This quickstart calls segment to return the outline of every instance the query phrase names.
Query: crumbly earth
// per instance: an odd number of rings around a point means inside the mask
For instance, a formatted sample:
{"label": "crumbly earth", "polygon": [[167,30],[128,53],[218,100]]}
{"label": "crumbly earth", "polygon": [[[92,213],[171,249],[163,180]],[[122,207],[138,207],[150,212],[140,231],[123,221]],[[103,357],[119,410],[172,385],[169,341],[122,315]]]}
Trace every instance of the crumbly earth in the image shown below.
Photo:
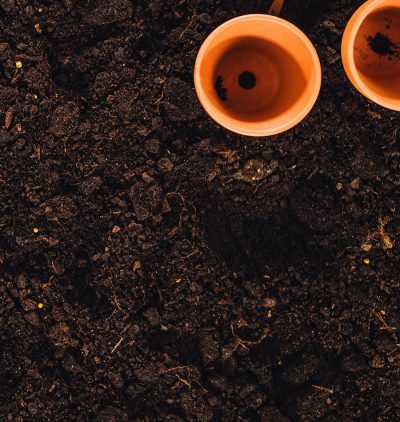
{"label": "crumbly earth", "polygon": [[400,116],[369,102],[354,90],[344,75],[340,58],[341,37],[345,24],[362,0],[287,0],[283,16],[301,26],[316,45],[323,66],[323,86],[315,108],[301,124],[286,133],[266,139],[249,138],[230,133],[214,124],[198,104],[192,82],[193,63],[203,39],[219,24],[237,15],[267,11],[271,1],[253,0],[0,0],[0,209],[0,421],[94,421],[98,422],[149,421],[398,421],[400,417],[400,217]]}

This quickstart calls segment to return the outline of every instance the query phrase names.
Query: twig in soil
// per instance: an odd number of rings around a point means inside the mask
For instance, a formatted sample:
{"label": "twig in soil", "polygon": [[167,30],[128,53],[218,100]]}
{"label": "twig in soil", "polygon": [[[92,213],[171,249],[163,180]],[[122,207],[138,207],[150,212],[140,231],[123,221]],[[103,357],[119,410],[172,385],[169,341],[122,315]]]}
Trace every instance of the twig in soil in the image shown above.
{"label": "twig in soil", "polygon": [[185,34],[192,24],[194,20],[197,16],[196,12],[194,12],[188,24],[183,30],[178,37],[179,41],[180,40],[182,39],[184,34]]}
{"label": "twig in soil", "polygon": [[155,101],[153,103],[154,105],[158,105],[162,100],[164,96],[164,93],[162,92],[160,97]]}
{"label": "twig in soil", "polygon": [[381,313],[385,311],[377,312],[374,308],[371,313],[372,316],[372,314],[382,323],[382,327],[380,327],[380,330],[383,330],[388,332],[392,337],[395,342],[397,347],[400,347],[400,344],[398,338],[396,334],[397,329],[398,328],[389,326],[383,317]]}
{"label": "twig in soil", "polygon": [[196,383],[204,392],[208,393],[208,392],[200,382],[195,379],[192,378],[190,374],[193,372],[197,373],[197,376],[200,376],[199,372],[196,368],[192,368],[188,366],[180,366],[176,367],[170,368],[164,371],[163,374],[166,373],[173,371],[186,370],[188,374],[188,378],[187,380],[181,377],[176,373],[175,374],[179,381],[171,388],[174,389],[178,387],[180,383],[182,383],[186,385],[191,389],[191,387],[192,383]]}
{"label": "twig in soil", "polygon": [[395,144],[397,140],[397,135],[398,129],[397,127],[394,131],[391,143],[391,145]]}
{"label": "twig in soil", "polygon": [[385,231],[385,226],[394,219],[386,216],[385,218],[379,218],[379,224],[377,229],[371,233],[369,231],[365,240],[361,245],[361,251],[368,252],[372,247],[371,240],[377,240],[377,238],[380,238],[380,242],[383,250],[393,249],[395,243]]}
{"label": "twig in soil", "polygon": [[268,14],[276,16],[279,16],[283,8],[285,1],[286,0],[274,0],[268,11]]}
{"label": "twig in soil", "polygon": [[185,384],[190,390],[191,388],[191,383],[188,381],[182,378],[177,374],[174,375],[178,378],[178,382],[171,388],[173,389],[177,388],[181,382],[182,383]]}
{"label": "twig in soil", "polygon": [[40,160],[41,158],[41,148],[39,145],[36,149],[36,151],[37,159]]}
{"label": "twig in soil", "polygon": [[387,357],[390,356],[395,353],[398,352],[398,347],[400,347],[400,344],[396,344],[396,348],[392,350],[393,351],[387,353],[386,355]]}
{"label": "twig in soil", "polygon": [[65,230],[67,228],[59,221],[60,220],[56,217],[52,218],[48,218],[48,221],[54,221],[58,224]]}
{"label": "twig in soil", "polygon": [[[125,338],[126,337],[121,337],[117,343],[115,345],[111,351],[111,354],[115,352],[121,344]],[[124,334],[130,326],[132,324],[128,324],[122,331],[121,334]]]}
{"label": "twig in soil", "polygon": [[267,183],[267,179],[262,180],[258,185],[257,185],[253,191],[254,194],[257,193],[257,192],[263,185]]}
{"label": "twig in soil", "polygon": [[10,127],[12,122],[13,114],[13,109],[12,107],[6,112],[5,117],[5,128],[7,131]]}
{"label": "twig in soil", "polygon": [[388,249],[392,249],[394,245],[394,241],[392,241],[389,235],[384,231],[386,224],[391,220],[389,219],[379,219],[379,225],[378,232],[381,238],[384,250]]}
{"label": "twig in soil", "polygon": [[194,250],[187,255],[186,256],[182,256],[179,258],[183,258],[181,259],[185,260],[197,254],[199,251],[196,247]]}
{"label": "twig in soil", "polygon": [[382,324],[381,328],[379,329],[384,330],[391,332],[395,331],[398,329],[395,327],[389,326],[381,314],[374,309],[373,310],[372,312]]}
{"label": "twig in soil", "polygon": [[176,366],[178,367],[173,367],[165,370],[163,373],[167,373],[173,371],[184,369],[186,369],[190,371],[192,369],[188,366]]}
{"label": "twig in soil", "polygon": [[329,394],[333,394],[334,392],[334,390],[333,389],[329,389],[325,387],[317,385],[312,385],[312,387],[317,389],[321,391],[323,391]]}
{"label": "twig in soil", "polygon": [[260,344],[268,335],[270,331],[268,327],[265,327],[263,331],[260,335],[258,339],[253,341],[240,339],[234,331],[234,328],[232,323],[231,325],[231,329],[232,333],[237,340],[241,343],[246,346],[254,346]]}
{"label": "twig in soil", "polygon": [[124,337],[121,337],[119,341],[116,344],[111,351],[111,354],[114,353],[121,344],[124,339]]}
{"label": "twig in soil", "polygon": [[345,125],[348,130],[355,139],[356,140],[359,142],[360,142],[360,140],[352,131],[350,127],[346,122]]}
{"label": "twig in soil", "polygon": [[127,313],[125,311],[120,305],[116,297],[115,293],[113,293],[114,298],[114,302],[113,302],[120,311],[122,312],[126,315]]}
{"label": "twig in soil", "polygon": [[233,324],[231,324],[231,331],[234,338],[234,342],[233,346],[223,348],[223,355],[224,359],[229,358],[239,347],[243,347],[245,349],[249,350],[251,346],[255,346],[259,344],[267,337],[270,332],[269,327],[264,327],[264,331],[260,334],[259,338],[253,341],[247,340],[242,339],[235,333]]}

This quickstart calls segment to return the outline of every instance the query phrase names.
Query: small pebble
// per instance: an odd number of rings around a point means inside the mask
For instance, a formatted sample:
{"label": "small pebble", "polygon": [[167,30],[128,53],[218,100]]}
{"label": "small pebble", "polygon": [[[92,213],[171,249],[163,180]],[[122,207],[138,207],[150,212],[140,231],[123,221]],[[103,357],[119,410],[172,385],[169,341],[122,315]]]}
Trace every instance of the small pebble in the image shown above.
{"label": "small pebble", "polygon": [[22,290],[26,288],[26,278],[23,274],[19,274],[16,281],[17,283],[17,287]]}
{"label": "small pebble", "polygon": [[148,322],[152,327],[156,327],[160,325],[161,323],[161,318],[159,314],[157,309],[154,307],[148,309],[144,312],[144,316]]}
{"label": "small pebble", "polygon": [[25,320],[30,324],[34,326],[39,326],[40,322],[39,316],[38,316],[36,312],[29,312],[24,315]]}
{"label": "small pebble", "polygon": [[173,168],[174,166],[172,162],[167,158],[162,158],[157,162],[157,166],[158,170],[162,173],[165,173],[170,172]]}
{"label": "small pebble", "polygon": [[264,299],[264,306],[267,308],[273,308],[276,306],[276,302],[277,303],[275,298],[271,297]]}
{"label": "small pebble", "polygon": [[234,176],[235,179],[244,181],[249,182],[255,182],[260,181],[266,177],[274,173],[277,169],[279,165],[278,160],[272,160],[267,164],[261,159],[255,158],[257,159],[251,159],[246,162],[241,170],[238,171]]}
{"label": "small pebble", "polygon": [[112,233],[117,233],[121,230],[119,226],[114,226],[112,229]]}
{"label": "small pebble", "polygon": [[360,188],[360,178],[359,177],[355,178],[355,179],[351,181],[350,185],[352,189],[357,190]]}

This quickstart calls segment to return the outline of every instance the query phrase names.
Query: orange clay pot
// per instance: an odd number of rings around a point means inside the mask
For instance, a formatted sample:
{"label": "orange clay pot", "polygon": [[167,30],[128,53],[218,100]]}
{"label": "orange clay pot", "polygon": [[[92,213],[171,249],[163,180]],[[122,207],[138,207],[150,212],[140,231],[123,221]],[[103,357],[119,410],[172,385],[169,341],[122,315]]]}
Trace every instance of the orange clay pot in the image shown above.
{"label": "orange clay pot", "polygon": [[240,134],[252,136],[269,136],[285,131],[299,123],[310,111],[318,96],[321,83],[321,69],[319,59],[314,47],[304,33],[294,25],[280,18],[267,15],[253,14],[239,17],[226,22],[213,31],[204,42],[197,56],[194,73],[195,88],[199,99],[206,111],[217,123],[230,130]]}
{"label": "orange clay pot", "polygon": [[349,21],[344,33],[342,44],[342,58],[344,67],[348,77],[357,90],[369,99],[389,109],[400,111],[400,0],[369,0],[358,9]]}

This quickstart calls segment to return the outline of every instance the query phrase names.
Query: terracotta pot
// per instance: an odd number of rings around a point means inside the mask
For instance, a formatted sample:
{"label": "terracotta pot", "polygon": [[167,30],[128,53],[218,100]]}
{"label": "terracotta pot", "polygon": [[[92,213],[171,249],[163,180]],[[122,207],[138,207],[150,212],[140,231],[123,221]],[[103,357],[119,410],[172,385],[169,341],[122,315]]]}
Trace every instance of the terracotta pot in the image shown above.
{"label": "terracotta pot", "polygon": [[318,96],[321,83],[321,69],[319,59],[315,49],[310,41],[300,29],[283,19],[268,15],[254,14],[239,17],[226,22],[212,32],[204,42],[197,56],[194,73],[195,88],[199,99],[208,114],[220,125],[237,133],[252,136],[267,136],[280,133],[296,125],[309,113]]}
{"label": "terracotta pot", "polygon": [[350,19],[345,30],[342,42],[342,58],[345,71],[351,82],[359,92],[369,99],[387,108],[400,111],[400,0],[370,0],[361,6]]}

